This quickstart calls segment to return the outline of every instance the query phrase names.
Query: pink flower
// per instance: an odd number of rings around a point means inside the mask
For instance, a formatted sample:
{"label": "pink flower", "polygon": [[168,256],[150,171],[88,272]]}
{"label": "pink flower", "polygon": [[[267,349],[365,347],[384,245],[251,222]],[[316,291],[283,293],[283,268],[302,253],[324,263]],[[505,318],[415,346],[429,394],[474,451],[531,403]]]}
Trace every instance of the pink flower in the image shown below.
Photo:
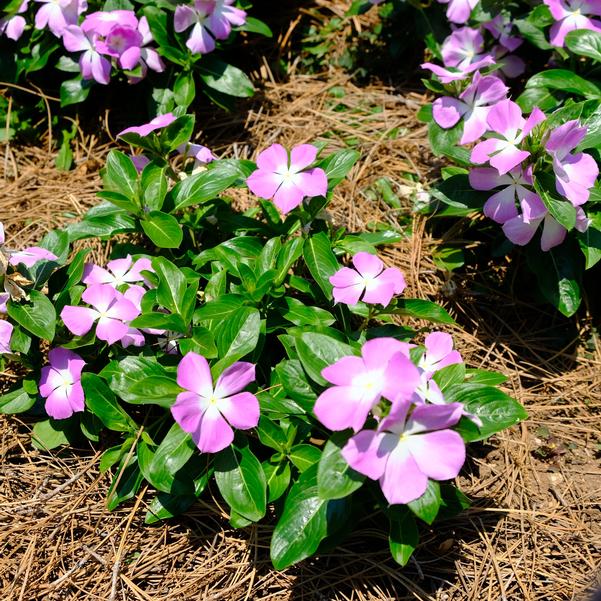
{"label": "pink flower", "polygon": [[63,31],[63,44],[66,49],[71,52],[82,52],[79,59],[79,64],[83,78],[87,80],[94,79],[98,84],[106,85],[110,82],[111,68],[111,63],[97,51],[96,44],[98,40],[98,35],[92,31],[87,32],[77,25],[70,25]]}
{"label": "pink flower", "polygon": [[476,168],[471,170],[469,174],[470,185],[477,190],[491,190],[500,186],[504,186],[502,190],[497,192],[488,198],[484,206],[484,214],[498,223],[502,224],[518,215],[517,204],[528,198],[536,202],[541,200],[534,191],[527,188],[532,186],[532,166],[524,170],[518,166],[502,176],[495,168]]}
{"label": "pink flower", "polygon": [[512,36],[513,22],[505,15],[501,14],[497,14],[494,18],[488,21],[483,24],[484,28],[487,29],[506,51],[512,52],[518,48],[523,43],[523,39],[518,36]]}
{"label": "pink flower", "polygon": [[480,30],[468,27],[463,27],[455,30],[444,42],[441,50],[443,61],[445,67],[453,67],[463,71],[475,63],[481,60],[487,56],[484,52],[484,40]]}
{"label": "pink flower", "polygon": [[144,137],[157,130],[166,127],[172,123],[177,119],[173,113],[165,113],[167,114],[160,115],[156,117],[149,122],[143,125],[130,127],[118,133],[117,138],[128,133],[135,133],[142,137]]}
{"label": "pink flower", "polygon": [[113,27],[118,26],[134,29],[138,27],[138,20],[134,11],[128,10],[114,10],[112,11],[98,11],[87,15],[81,25],[82,29],[86,32],[92,32],[102,37],[106,37],[110,32]]}
{"label": "pink flower", "polygon": [[475,72],[472,83],[460,94],[458,99],[446,96],[436,99],[433,104],[433,118],[439,126],[446,129],[455,126],[463,116],[464,118],[464,129],[460,144],[468,144],[475,141],[487,131],[487,117],[492,105],[506,97],[508,89],[501,80],[493,76],[481,76],[479,72]]}
{"label": "pink flower", "polygon": [[178,152],[185,158],[194,157],[196,164],[204,165],[216,159],[210,149],[200,144],[184,143],[177,148]]}
{"label": "pink flower", "polygon": [[552,130],[544,147],[551,155],[553,160],[553,166],[556,177],[556,189],[558,193],[564,196],[575,206],[582,205],[588,201],[590,195],[589,191],[594,185],[600,170],[592,156],[582,152],[574,154],[570,154],[586,136],[587,128],[578,126],[578,120],[572,120]]}
{"label": "pink flower", "polygon": [[5,244],[5,232],[3,224],[0,221],[0,246]]}
{"label": "pink flower", "polygon": [[418,367],[423,370],[427,377],[430,378],[437,371],[449,365],[463,362],[462,358],[459,352],[453,349],[453,339],[451,335],[441,332],[432,332],[426,338],[424,343],[426,351],[419,360]]}
{"label": "pink flower", "polygon": [[42,368],[39,390],[42,397],[46,398],[45,407],[47,414],[54,419],[66,419],[76,412],[84,411],[84,394],[81,384],[81,373],[86,363],[78,354],[63,348],[54,348],[49,353],[49,365]]}
{"label": "pink flower", "polygon": [[479,0],[438,0],[438,2],[448,4],[446,15],[449,20],[454,23],[461,24],[466,23],[469,19],[473,8],[478,4]]}
{"label": "pink flower", "polygon": [[242,26],[246,21],[246,12],[233,6],[234,0],[207,0],[203,3],[208,6],[212,5],[212,11],[209,20],[209,28],[211,32],[217,39],[222,40],[227,39],[231,32],[232,26]]}
{"label": "pink flower", "polygon": [[233,427],[239,429],[250,429],[258,424],[260,413],[258,399],[250,392],[241,392],[247,385],[255,380],[255,365],[245,362],[236,362],[220,375],[214,388],[209,365],[205,358],[191,351],[183,357],[177,369],[177,383],[187,391],[178,394],[175,404],[170,409],[175,420],[184,431],[188,432],[201,452],[216,453],[227,447],[232,443],[234,436]]}
{"label": "pink flower", "polygon": [[23,250],[11,253],[9,260],[9,263],[14,266],[22,264],[29,268],[33,267],[38,261],[53,261],[59,258],[51,252],[41,247],[29,247]]}
{"label": "pink flower", "polygon": [[311,145],[305,144],[295,146],[291,151],[289,156],[285,148],[279,144],[274,144],[258,155],[257,162],[258,169],[251,174],[247,181],[248,188],[258,196],[265,199],[273,199],[274,204],[285,214],[301,204],[304,197],[326,196],[327,191],[327,177],[323,169],[319,168],[307,169],[315,160],[317,155],[317,148]]}
{"label": "pink flower", "polygon": [[215,48],[215,40],[211,33],[210,29],[211,3],[201,0],[196,0],[194,7],[180,4],[176,8],[174,18],[174,29],[178,34],[193,26],[192,31],[185,45],[195,54],[206,54],[212,52]]}
{"label": "pink flower", "polygon": [[128,155],[134,165],[139,174],[141,173],[146,166],[150,163],[150,159],[144,155],[140,154],[141,155]]}
{"label": "pink flower", "polygon": [[601,16],[601,5],[598,0],[544,0],[544,3],[549,6],[552,15],[556,22],[551,26],[550,33],[550,43],[555,46],[563,47],[566,35],[571,31],[581,29],[596,31],[601,33],[601,20],[589,18],[587,15]]}
{"label": "pink flower", "polygon": [[495,60],[492,55],[487,55],[463,69],[451,68],[446,68],[429,62],[421,64],[421,68],[429,70],[437,76],[443,84],[447,84],[456,81],[460,81],[468,78],[471,73],[484,67],[495,64]]}
{"label": "pink flower", "polygon": [[23,0],[15,15],[0,19],[0,36],[3,35],[16,42],[22,35],[26,25],[25,18],[19,15],[27,11],[29,0]]}
{"label": "pink flower", "polygon": [[531,154],[527,151],[522,150],[518,147],[522,141],[531,131],[534,127],[547,117],[536,107],[526,121],[523,117],[520,107],[514,102],[508,99],[499,102],[490,109],[487,118],[488,129],[496,135],[477,144],[471,152],[471,162],[478,164],[489,162],[502,175],[510,171],[517,166]]}
{"label": "pink flower", "polygon": [[367,303],[388,305],[395,294],[400,294],[406,286],[403,274],[396,268],[385,268],[384,263],[376,256],[366,252],[358,252],[352,259],[355,270],[344,266],[328,279],[334,287],[333,294],[335,301],[354,306],[360,299]]}
{"label": "pink flower", "polygon": [[75,306],[65,306],[61,313],[61,317],[67,328],[74,334],[82,336],[88,333],[97,320],[96,334],[97,338],[105,341],[109,344],[113,344],[125,336],[129,330],[127,323],[139,315],[139,311],[135,305],[122,294],[109,285],[105,284],[95,284],[87,288],[82,295],[82,300],[94,308],[90,308]]}
{"label": "pink flower", "polygon": [[11,352],[10,347],[10,342],[14,327],[11,323],[5,320],[0,320],[0,354],[5,354]]}
{"label": "pink flower", "polygon": [[0,314],[3,314],[7,313],[7,304],[6,304],[10,298],[10,294],[8,293],[0,293]]}
{"label": "pink flower", "polygon": [[34,0],[44,5],[36,12],[35,21],[35,25],[36,29],[43,29],[47,26],[55,36],[61,37],[67,26],[77,24],[79,15],[87,10],[87,4],[86,0]]}
{"label": "pink flower", "polygon": [[342,455],[352,468],[374,480],[379,480],[382,491],[389,504],[406,504],[422,496],[426,490],[429,478],[436,480],[449,480],[457,476],[465,460],[465,443],[459,434],[450,428],[458,422],[463,413],[463,406],[457,402],[444,405],[417,405],[409,415],[411,403],[407,401],[394,405],[389,416],[383,420],[377,430],[363,430],[351,438],[342,450]]}
{"label": "pink flower", "polygon": [[115,288],[124,284],[132,284],[144,281],[142,271],[154,272],[150,260],[146,258],[140,258],[134,262],[130,254],[123,258],[110,261],[105,269],[93,264],[86,264],[83,275],[82,282],[87,285],[102,284],[108,284]]}
{"label": "pink flower", "polygon": [[322,376],[335,386],[326,389],[318,398],[314,406],[314,413],[325,426],[332,430],[339,431],[350,427],[356,432],[362,428],[369,413],[383,396],[392,402],[411,398],[420,381],[420,372],[408,357],[409,345],[392,338],[377,338],[364,343],[361,352],[361,357],[353,356],[343,357],[332,365],[322,370]]}

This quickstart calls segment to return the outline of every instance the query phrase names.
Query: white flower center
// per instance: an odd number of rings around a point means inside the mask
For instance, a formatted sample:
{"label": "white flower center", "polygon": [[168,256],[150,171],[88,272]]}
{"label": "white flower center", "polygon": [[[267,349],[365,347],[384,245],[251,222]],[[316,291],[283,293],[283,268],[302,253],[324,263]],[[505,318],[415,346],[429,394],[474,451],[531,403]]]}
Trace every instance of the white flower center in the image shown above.
{"label": "white flower center", "polygon": [[371,371],[364,373],[358,375],[352,379],[352,386],[361,389],[367,393],[374,394],[382,387],[382,380],[383,372],[379,371]]}

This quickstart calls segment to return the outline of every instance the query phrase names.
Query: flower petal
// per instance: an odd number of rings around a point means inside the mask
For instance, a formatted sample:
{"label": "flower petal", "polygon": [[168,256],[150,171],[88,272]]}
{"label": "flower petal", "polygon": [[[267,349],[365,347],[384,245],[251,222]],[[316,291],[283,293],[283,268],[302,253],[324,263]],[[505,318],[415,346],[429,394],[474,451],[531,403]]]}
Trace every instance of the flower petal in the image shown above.
{"label": "flower petal", "polygon": [[177,369],[177,384],[186,390],[194,392],[207,399],[213,396],[213,386],[211,372],[207,360],[202,356],[193,352],[188,352],[180,362]]}
{"label": "flower petal", "polygon": [[193,440],[201,452],[214,453],[218,452],[229,446],[233,442],[234,436],[233,430],[215,406],[208,408],[202,416],[199,427],[192,435]]}
{"label": "flower petal", "polygon": [[383,493],[390,504],[406,504],[420,497],[425,492],[428,482],[428,478],[420,469],[412,455],[409,448],[406,444],[399,443],[395,449],[391,452],[388,458],[383,476],[380,479],[380,485]]}
{"label": "flower petal", "polygon": [[248,362],[237,362],[225,369],[219,377],[215,385],[214,396],[221,399],[230,396],[243,390],[247,385],[255,380],[255,365]]}
{"label": "flower petal", "polygon": [[464,441],[457,432],[450,430],[443,430],[410,437],[407,442],[412,456],[420,471],[430,478],[437,480],[447,480],[457,477],[465,461],[466,453]]}
{"label": "flower petal", "polygon": [[391,437],[385,433],[381,433],[369,430],[364,430],[350,438],[342,450],[342,455],[349,466],[358,472],[375,480],[381,477],[384,472],[389,454],[396,444],[396,437]]}
{"label": "flower petal", "polygon": [[242,392],[226,398],[220,399],[217,405],[218,409],[232,426],[239,429],[249,429],[257,426],[260,415],[260,408],[258,400],[255,395],[248,392]]}
{"label": "flower petal", "polygon": [[290,170],[294,172],[299,172],[311,165],[316,159],[318,150],[315,146],[308,144],[303,144],[292,147],[290,159]]}
{"label": "flower petal", "polygon": [[276,173],[282,173],[288,169],[288,154],[285,148],[279,144],[274,144],[260,153],[259,154],[256,162],[259,169],[269,172]]}
{"label": "flower petal", "polygon": [[99,318],[99,313],[93,309],[83,307],[69,306],[65,306],[61,312],[60,316],[68,330],[72,333],[82,337],[90,331],[95,320]]}

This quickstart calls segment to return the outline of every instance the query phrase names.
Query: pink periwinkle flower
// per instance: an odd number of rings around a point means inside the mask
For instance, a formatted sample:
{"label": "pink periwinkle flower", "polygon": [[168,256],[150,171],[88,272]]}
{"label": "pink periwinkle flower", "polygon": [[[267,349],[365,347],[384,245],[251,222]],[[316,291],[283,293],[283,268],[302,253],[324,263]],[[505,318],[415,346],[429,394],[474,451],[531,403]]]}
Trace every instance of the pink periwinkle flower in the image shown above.
{"label": "pink periwinkle flower", "polygon": [[273,199],[274,204],[285,214],[300,205],[305,197],[325,196],[327,192],[327,177],[325,171],[320,168],[307,169],[316,159],[318,150],[315,146],[307,144],[298,145],[292,148],[289,156],[287,151],[281,144],[274,144],[257,155],[257,168],[246,181],[249,189],[258,196],[265,199]]}
{"label": "pink periwinkle flower", "polygon": [[484,28],[490,32],[493,36],[506,51],[511,52],[515,51],[524,41],[521,37],[511,35],[513,27],[513,23],[510,18],[503,14],[497,14],[494,18],[488,21],[483,24]]}
{"label": "pink periwinkle flower", "polygon": [[354,268],[343,267],[328,279],[334,287],[333,291],[334,301],[350,305],[356,305],[360,299],[367,303],[388,305],[394,295],[402,293],[406,286],[405,280],[401,271],[396,268],[386,268],[383,262],[376,256],[366,252],[359,252],[353,256],[352,261]]}
{"label": "pink periwinkle flower", "polygon": [[497,169],[489,167],[472,169],[469,174],[470,185],[477,190],[488,191],[503,186],[503,189],[490,196],[484,205],[484,214],[491,219],[501,224],[519,215],[517,207],[522,201],[529,199],[535,202],[541,200],[536,193],[528,188],[533,186],[531,165],[524,170],[519,166],[501,176]]}
{"label": "pink periwinkle flower", "polygon": [[5,354],[11,352],[10,347],[10,342],[14,327],[11,323],[5,320],[0,320],[0,354]]}
{"label": "pink periwinkle flower", "polygon": [[484,40],[482,34],[479,30],[468,27],[463,27],[455,30],[447,37],[442,46],[441,50],[443,61],[445,67],[453,67],[463,71],[475,63],[487,57],[485,53]]}
{"label": "pink periwinkle flower", "polygon": [[436,372],[450,365],[464,362],[459,351],[453,349],[454,344],[452,336],[446,333],[440,332],[431,332],[424,340],[425,351],[418,363],[418,367],[423,370],[427,377],[430,378]]}
{"label": "pink periwinkle flower", "polygon": [[114,10],[112,11],[99,11],[86,15],[81,25],[82,29],[86,32],[93,32],[99,36],[106,37],[115,26],[119,26],[129,28],[135,30],[138,26],[138,20],[134,11],[128,10]]}
{"label": "pink periwinkle flower", "polygon": [[478,164],[489,162],[502,175],[510,171],[530,156],[530,152],[520,149],[519,145],[535,126],[546,118],[540,109],[535,107],[528,119],[523,119],[520,107],[514,102],[508,99],[499,102],[490,109],[487,118],[487,124],[489,131],[495,135],[477,144],[471,152],[471,162]]}
{"label": "pink periwinkle flower", "polygon": [[146,166],[150,163],[150,159],[144,155],[140,154],[141,155],[128,155],[134,165],[139,174],[141,173]]}
{"label": "pink periwinkle flower", "polygon": [[34,0],[43,4],[37,12],[35,18],[35,25],[36,29],[43,29],[48,27],[53,34],[58,37],[62,36],[67,26],[77,24],[79,15],[87,10],[87,0]]}
{"label": "pink periwinkle flower", "polygon": [[22,264],[29,268],[33,267],[37,263],[41,261],[54,261],[58,259],[56,255],[46,249],[37,246],[35,247],[29,247],[21,251],[12,252],[9,258],[9,263],[14,266]]}
{"label": "pink periwinkle flower", "polygon": [[258,424],[260,413],[258,398],[249,392],[242,392],[245,387],[255,380],[255,366],[247,362],[236,362],[220,375],[214,387],[209,365],[205,358],[191,351],[180,362],[177,371],[177,383],[186,391],[179,394],[171,410],[173,417],[183,430],[191,434],[193,440],[201,452],[216,453],[229,446],[235,437],[232,427],[239,429],[250,429]]}
{"label": "pink periwinkle flower", "polygon": [[4,293],[0,293],[0,314],[6,314],[7,312],[7,303],[10,299],[10,294],[8,293],[2,292]]}
{"label": "pink periwinkle flower", "polygon": [[479,2],[479,0],[438,0],[439,3],[448,4],[446,15],[450,22],[460,24],[464,24],[469,20],[471,13],[474,8]]}
{"label": "pink periwinkle flower", "polygon": [[154,118],[149,122],[139,126],[133,126],[125,129],[118,133],[117,138],[128,133],[135,133],[142,137],[144,137],[157,130],[166,127],[175,121],[176,117],[171,113],[165,113]]}
{"label": "pink periwinkle flower", "polygon": [[464,120],[464,130],[459,144],[468,144],[475,141],[487,131],[487,117],[492,105],[507,97],[508,88],[500,79],[494,76],[481,76],[479,72],[476,72],[470,85],[460,94],[459,98],[447,97],[440,97],[434,101],[432,111],[435,122],[442,128],[450,128],[456,125],[463,116]]}
{"label": "pink periwinkle flower", "polygon": [[215,48],[215,40],[210,30],[211,3],[203,0],[196,0],[194,6],[185,5],[181,4],[176,7],[174,18],[174,29],[178,34],[192,27],[193,28],[185,44],[194,54],[206,54],[212,52]]}
{"label": "pink periwinkle flower", "polygon": [[178,152],[185,158],[194,157],[196,165],[204,165],[211,162],[217,158],[211,151],[210,149],[203,145],[190,143],[184,143],[177,148]]}
{"label": "pink periwinkle flower", "polygon": [[383,494],[390,504],[406,504],[420,497],[426,491],[429,478],[436,480],[450,480],[458,475],[466,457],[465,444],[460,435],[450,428],[458,423],[463,414],[463,404],[451,403],[444,405],[418,405],[410,412],[412,405],[408,400],[392,406],[389,416],[382,421],[377,430],[363,430],[348,440],[341,454],[352,468],[374,480],[379,480]]}
{"label": "pink periwinkle flower", "polygon": [[27,11],[28,5],[30,0],[23,0],[17,11],[17,13],[12,16],[0,19],[0,36],[4,35],[13,41],[17,41],[22,35],[26,25],[25,18],[20,15]]}
{"label": "pink periwinkle flower", "polygon": [[82,282],[87,285],[102,284],[108,284],[115,288],[124,284],[129,285],[145,281],[141,271],[154,271],[150,260],[144,257],[134,261],[130,254],[124,258],[116,259],[108,262],[106,269],[90,263],[86,264],[83,275]]}
{"label": "pink periwinkle flower", "polygon": [[96,284],[88,287],[82,294],[82,300],[94,308],[66,305],[61,312],[61,317],[67,328],[74,334],[82,336],[88,333],[97,321],[96,332],[97,338],[105,341],[109,344],[113,344],[125,336],[129,331],[128,323],[139,315],[139,310],[132,302],[110,285],[106,284]]}
{"label": "pink periwinkle flower", "polygon": [[586,15],[597,16],[601,16],[601,3],[597,0],[543,0],[545,4],[549,7],[551,13],[556,22],[551,26],[550,33],[550,43],[555,46],[563,47],[566,35],[571,31],[581,29],[596,31],[601,33],[601,20],[591,18]]}
{"label": "pink periwinkle flower", "polygon": [[235,0],[205,0],[205,4],[212,7],[211,13],[209,19],[209,28],[212,34],[219,40],[224,40],[228,38],[231,32],[232,26],[242,26],[246,21],[246,12],[234,6],[232,6]]}
{"label": "pink periwinkle flower", "polygon": [[84,360],[77,354],[64,348],[54,348],[49,353],[49,365],[42,368],[39,389],[41,397],[46,398],[45,407],[47,414],[54,419],[66,419],[76,412],[84,411],[84,393],[81,384],[81,373],[86,364]]}
{"label": "pink periwinkle flower", "polygon": [[571,153],[585,137],[587,132],[587,127],[579,127],[578,120],[572,120],[552,130],[544,148],[551,154],[553,161],[553,167],[556,177],[556,191],[566,197],[574,206],[582,205],[588,201],[590,194],[590,190],[594,185],[600,169],[593,157],[588,154],[580,152],[575,154]]}
{"label": "pink periwinkle flower", "polygon": [[322,370],[322,377],[335,386],[327,388],[318,398],[314,406],[314,412],[320,422],[330,429],[337,431],[351,428],[356,432],[362,428],[370,412],[380,401],[383,396],[393,403],[411,398],[420,382],[420,372],[408,357],[410,345],[391,338],[377,338],[366,342],[361,349],[361,357],[355,356],[344,357]]}
{"label": "pink periwinkle flower", "polygon": [[76,25],[70,25],[63,31],[63,44],[66,49],[71,52],[82,52],[79,58],[79,64],[83,78],[87,80],[95,80],[98,84],[106,85],[110,82],[111,69],[111,65],[110,61],[100,54],[96,46],[98,39],[98,35],[93,31],[85,31],[80,27]]}

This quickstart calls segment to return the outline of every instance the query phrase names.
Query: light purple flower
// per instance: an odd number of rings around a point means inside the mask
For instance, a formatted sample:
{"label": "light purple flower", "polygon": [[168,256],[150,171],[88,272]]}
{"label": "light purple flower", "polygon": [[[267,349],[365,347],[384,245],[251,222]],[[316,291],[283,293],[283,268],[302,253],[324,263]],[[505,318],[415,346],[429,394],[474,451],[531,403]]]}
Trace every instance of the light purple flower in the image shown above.
{"label": "light purple flower", "polygon": [[177,148],[178,152],[185,158],[194,157],[195,161],[195,164],[203,165],[213,161],[217,158],[211,151],[210,149],[203,145],[190,143],[184,143]]}
{"label": "light purple flower", "polygon": [[139,311],[135,305],[122,294],[109,285],[105,284],[97,284],[88,287],[82,294],[82,300],[94,308],[90,308],[75,306],[65,306],[61,313],[61,317],[67,328],[74,334],[82,336],[88,333],[97,320],[96,334],[97,338],[105,341],[109,344],[113,344],[125,336],[129,330],[127,323],[139,316]]}
{"label": "light purple flower", "polygon": [[418,363],[418,367],[423,370],[429,379],[436,371],[453,364],[463,363],[463,360],[459,352],[453,349],[453,339],[451,335],[441,332],[431,332],[425,339],[425,352],[420,359]]}
{"label": "light purple flower", "polygon": [[491,51],[495,57],[495,61],[499,72],[506,77],[512,79],[517,77],[524,73],[526,66],[525,62],[518,56],[514,54],[508,54],[505,48],[500,45],[496,45]]}
{"label": "light purple flower", "polygon": [[469,19],[472,11],[479,2],[479,0],[438,0],[438,2],[446,4],[448,2],[448,7],[446,13],[447,18],[454,23],[461,24],[466,23]]}
{"label": "light purple flower", "polygon": [[141,173],[146,166],[150,163],[150,159],[144,155],[140,154],[141,155],[128,155],[134,165],[139,174]]}
{"label": "light purple flower", "polygon": [[454,68],[447,68],[429,62],[421,64],[421,68],[429,70],[437,76],[443,84],[447,84],[456,81],[461,81],[469,77],[470,74],[484,67],[492,65],[496,62],[492,55],[487,55],[482,58],[462,70]]}
{"label": "light purple flower", "polygon": [[488,162],[503,175],[516,167],[529,156],[530,152],[520,149],[519,146],[524,138],[529,134],[534,127],[545,119],[545,115],[538,108],[534,109],[526,121],[523,117],[520,107],[514,102],[508,99],[499,102],[490,109],[487,118],[488,130],[495,135],[477,144],[472,151],[471,158],[472,163],[480,164]]}
{"label": "light purple flower", "polygon": [[45,407],[47,414],[54,419],[66,419],[76,412],[84,411],[84,393],[81,384],[81,373],[86,363],[80,356],[69,350],[62,348],[54,348],[49,353],[49,365],[42,368],[39,389],[41,397],[46,398]]}
{"label": "light purple flower", "polygon": [[235,0],[201,0],[201,3],[207,6],[207,8],[212,7],[211,13],[209,19],[209,28],[212,34],[219,40],[224,40],[228,38],[231,32],[232,26],[242,26],[246,21],[246,12],[234,6],[232,6]]}
{"label": "light purple flower", "polygon": [[353,256],[352,261],[355,269],[343,267],[328,279],[334,287],[333,294],[335,302],[339,302],[350,305],[355,305],[360,299],[367,303],[388,305],[395,294],[400,294],[407,287],[403,274],[396,268],[386,268],[383,262],[376,256],[366,252],[359,252]]}
{"label": "light purple flower", "polygon": [[249,429],[255,427],[258,423],[260,415],[259,403],[255,395],[248,392],[241,392],[246,386],[255,380],[255,365],[245,362],[236,362],[220,375],[214,387],[209,365],[205,358],[191,351],[183,357],[177,369],[177,383],[186,390],[178,395],[175,403],[170,409],[175,420],[184,431],[188,432],[201,452],[214,453],[221,451],[232,443],[234,436],[233,427],[239,429]]}
{"label": "light purple flower", "polygon": [[144,271],[154,272],[150,259],[144,258],[140,258],[134,262],[130,254],[124,258],[116,259],[109,262],[106,269],[90,263],[86,264],[83,275],[82,282],[87,285],[102,284],[108,284],[115,288],[124,284],[132,284],[144,281],[144,277],[141,272]]}
{"label": "light purple flower", "polygon": [[551,26],[550,33],[550,43],[555,46],[563,47],[566,35],[571,31],[581,29],[596,31],[601,33],[601,20],[591,18],[587,15],[601,16],[601,3],[597,0],[544,0],[544,3],[549,6],[552,15],[556,22]]}
{"label": "light purple flower", "polygon": [[10,294],[8,293],[0,293],[0,314],[6,314],[7,312],[7,303],[10,299]]}
{"label": "light purple flower", "polygon": [[442,46],[441,51],[443,62],[445,67],[453,67],[463,71],[473,64],[487,57],[484,51],[484,40],[482,34],[479,30],[468,27],[463,27],[455,30],[447,37]]}
{"label": "light purple flower", "polygon": [[100,54],[96,48],[96,44],[99,36],[93,31],[84,31],[81,27],[74,25],[70,25],[63,31],[63,44],[66,49],[71,52],[82,52],[79,58],[79,64],[83,78],[87,80],[94,80],[102,85],[106,85],[110,82],[111,68],[111,63],[105,57]]}
{"label": "light purple flower", "polygon": [[327,177],[324,170],[320,168],[307,169],[316,159],[318,150],[314,145],[303,144],[293,147],[289,155],[285,148],[279,144],[274,144],[258,155],[257,162],[258,169],[251,174],[247,181],[248,188],[258,196],[265,199],[273,199],[274,204],[285,214],[301,204],[304,197],[326,196],[327,191]]}
{"label": "light purple flower", "polygon": [[570,154],[585,137],[587,132],[587,127],[579,127],[578,120],[572,120],[552,130],[544,148],[551,154],[553,161],[553,167],[556,177],[556,191],[566,197],[575,206],[582,205],[588,201],[590,195],[589,191],[594,185],[600,170],[592,156],[582,152],[574,154]]}
{"label": "light purple flower", "polygon": [[524,170],[519,166],[501,176],[496,168],[476,168],[471,170],[469,174],[470,185],[477,190],[487,191],[502,186],[504,188],[488,198],[484,206],[484,214],[498,223],[502,224],[511,219],[518,216],[517,206],[524,200],[531,199],[535,202],[540,199],[536,193],[525,186],[531,187],[533,183],[532,176],[532,166]]}
{"label": "light purple flower", "polygon": [[173,113],[166,113],[156,117],[149,122],[143,125],[130,127],[118,133],[117,138],[128,133],[135,133],[142,137],[144,137],[157,130],[166,127],[172,123],[177,119]]}
{"label": "light purple flower", "polygon": [[513,23],[510,18],[503,14],[497,14],[494,18],[488,21],[483,24],[484,28],[488,30],[504,49],[509,52],[513,52],[523,43],[523,39],[518,36],[512,36]]}
{"label": "light purple flower", "polygon": [[11,323],[5,320],[0,320],[0,354],[5,354],[11,352],[10,347],[10,342],[14,327]]}
{"label": "light purple flower", "polygon": [[128,10],[115,10],[111,11],[98,11],[87,15],[81,25],[82,29],[86,32],[92,32],[102,37],[106,37],[114,26],[120,26],[135,29],[138,27],[138,20],[134,11]]}
{"label": "light purple flower", "polygon": [[200,0],[196,0],[194,7],[180,4],[176,8],[174,18],[174,29],[178,34],[193,26],[192,31],[185,45],[195,54],[206,54],[212,52],[215,48],[215,40],[211,33],[209,28],[210,24],[211,8],[210,3]]}
{"label": "light purple flower", "polygon": [[322,370],[322,377],[335,386],[326,389],[318,398],[314,406],[314,412],[318,419],[329,429],[337,431],[351,428],[356,432],[362,428],[369,413],[383,396],[393,403],[411,398],[420,382],[420,372],[408,357],[410,345],[391,338],[377,338],[366,342],[362,347],[361,356],[346,356]]}
{"label": "light purple flower", "polygon": [[433,104],[433,118],[439,126],[446,129],[455,126],[463,116],[464,120],[464,128],[460,144],[468,144],[475,141],[487,131],[487,117],[492,105],[507,97],[508,88],[500,79],[494,76],[481,76],[479,72],[475,72],[472,83],[460,94],[459,99],[447,96],[436,99]]}
{"label": "light purple flower", "polygon": [[23,1],[17,11],[17,13],[12,16],[0,19],[0,36],[3,35],[16,42],[22,35],[26,25],[25,18],[20,15],[27,11],[28,5],[30,0],[23,0]]}
{"label": "light purple flower", "polygon": [[59,259],[56,255],[46,249],[39,247],[29,247],[23,250],[11,253],[9,260],[9,263],[14,266],[22,264],[29,268],[33,267],[38,261],[53,261]]}
{"label": "light purple flower", "polygon": [[[157,51],[153,48],[149,48],[147,45],[154,41],[152,35],[147,19],[143,16],[140,20],[138,26],[138,30],[142,37],[142,41],[139,50],[139,55],[136,61],[133,62],[134,68],[139,64],[142,71],[142,76],[138,78],[130,78],[130,83],[136,83],[146,76],[147,70],[150,69],[159,73],[164,71],[165,66]],[[132,52],[132,56],[127,59],[131,62],[134,57]]]}
{"label": "light purple flower", "polygon": [[382,491],[389,504],[406,504],[422,496],[426,490],[429,478],[436,480],[448,480],[456,477],[464,463],[466,454],[464,441],[458,433],[450,429],[458,422],[463,413],[463,406],[457,402],[444,405],[417,405],[407,418],[412,403],[406,401],[393,407],[389,416],[384,419],[377,430],[364,430],[352,437],[342,450],[342,455],[352,468],[372,479],[379,480]]}
{"label": "light purple flower", "polygon": [[87,10],[87,0],[34,0],[44,5],[37,11],[35,18],[35,25],[36,29],[43,29],[48,27],[55,36],[61,37],[67,26],[77,24],[79,15]]}

